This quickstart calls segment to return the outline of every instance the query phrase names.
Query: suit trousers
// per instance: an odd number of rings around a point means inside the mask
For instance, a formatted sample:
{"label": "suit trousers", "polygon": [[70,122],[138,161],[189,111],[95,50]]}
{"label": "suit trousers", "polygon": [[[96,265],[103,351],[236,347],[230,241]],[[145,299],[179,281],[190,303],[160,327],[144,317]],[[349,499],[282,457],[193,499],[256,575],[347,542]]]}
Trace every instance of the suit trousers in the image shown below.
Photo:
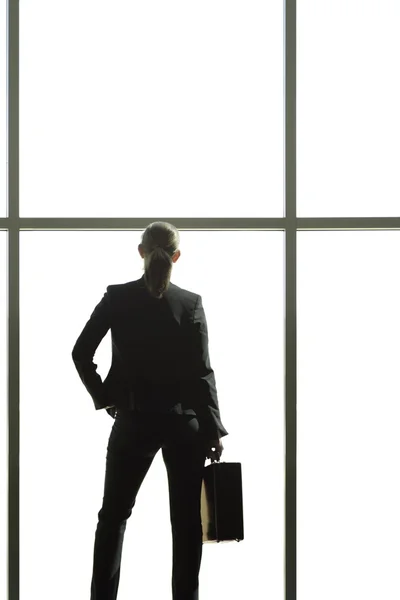
{"label": "suit trousers", "polygon": [[93,568],[91,587],[91,600],[116,600],[118,591],[123,543],[127,520],[131,515],[137,494],[157,452],[161,447],[168,478],[170,513],[173,546],[172,577],[172,600],[198,600],[199,575],[202,553],[202,531],[200,507],[201,488],[206,455],[205,440],[199,430],[199,422],[195,416],[170,413],[165,414],[118,410],[108,441],[103,501],[99,512],[94,545]]}

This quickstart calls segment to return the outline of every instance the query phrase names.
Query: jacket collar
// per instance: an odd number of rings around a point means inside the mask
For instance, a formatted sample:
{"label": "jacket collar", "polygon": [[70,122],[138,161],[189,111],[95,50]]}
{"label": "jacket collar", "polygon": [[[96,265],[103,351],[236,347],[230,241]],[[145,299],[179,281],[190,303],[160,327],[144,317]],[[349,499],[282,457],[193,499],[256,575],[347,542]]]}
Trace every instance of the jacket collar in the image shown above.
{"label": "jacket collar", "polygon": [[[143,275],[137,281],[137,286],[138,284],[140,288],[146,288],[145,280],[145,276],[143,272]],[[170,285],[168,289],[165,293],[169,293],[167,292],[172,288],[170,287],[174,287],[174,285],[170,279]]]}

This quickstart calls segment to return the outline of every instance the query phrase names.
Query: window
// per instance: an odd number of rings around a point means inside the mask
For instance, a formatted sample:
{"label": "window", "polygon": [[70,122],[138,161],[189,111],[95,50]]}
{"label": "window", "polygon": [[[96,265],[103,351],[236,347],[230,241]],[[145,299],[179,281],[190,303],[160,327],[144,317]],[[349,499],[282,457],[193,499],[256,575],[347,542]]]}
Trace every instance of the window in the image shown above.
{"label": "window", "polygon": [[[126,282],[141,277],[143,263],[137,250],[139,232],[21,232],[21,600],[39,596],[44,600],[53,600],[56,588],[59,600],[65,600],[90,588],[94,535],[102,500],[106,450],[113,419],[104,411],[95,411],[92,399],[82,384],[72,362],[71,352],[77,338],[109,284]],[[201,570],[201,592],[204,597],[242,599],[248,592],[249,581],[254,589],[263,589],[267,597],[284,600],[284,432],[283,371],[283,232],[182,232],[181,236],[181,257],[173,268],[172,282],[201,294],[208,322],[211,363],[215,372],[222,420],[229,433],[225,439],[223,460],[242,462],[245,542],[219,545],[204,544]],[[172,546],[166,469],[159,451],[143,483],[125,533],[120,586],[121,598],[134,595],[165,598],[170,594]],[[104,381],[111,363],[111,335],[108,331],[93,358]],[[43,578],[43,555],[38,549],[38,539],[42,549],[57,548],[57,552],[46,551],[46,578]],[[233,323],[237,344],[228,343]],[[257,258],[250,262],[245,249],[250,247]],[[260,277],[260,264],[267,260]],[[71,576],[65,578],[65,564]],[[154,563],[158,568],[154,579]]]}
{"label": "window", "polygon": [[20,195],[21,217],[141,217],[168,213],[169,217],[283,217],[283,6],[281,2],[261,2],[234,3],[224,0],[196,4],[178,1],[144,3],[116,0],[112,3],[89,0],[70,0],[61,4],[46,0],[20,4],[20,69],[21,176]]}

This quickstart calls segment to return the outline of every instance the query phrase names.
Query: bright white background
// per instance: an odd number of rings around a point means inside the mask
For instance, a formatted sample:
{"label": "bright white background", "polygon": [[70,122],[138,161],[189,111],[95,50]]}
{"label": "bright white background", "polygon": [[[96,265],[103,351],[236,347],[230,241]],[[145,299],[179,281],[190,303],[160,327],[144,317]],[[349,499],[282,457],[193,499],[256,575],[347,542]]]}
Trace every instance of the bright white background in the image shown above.
{"label": "bright white background", "polygon": [[146,217],[150,214],[176,217],[283,217],[283,1],[205,0],[199,3],[178,0],[142,2],[127,0],[72,0],[61,2],[50,0],[26,1],[20,4],[20,213],[22,217]]}
{"label": "bright white background", "polygon": [[399,68],[400,46],[400,0],[297,0],[297,184],[299,217],[398,217],[400,213],[400,179],[398,175],[400,160],[400,83]]}
{"label": "bright white background", "polygon": [[0,234],[0,593],[3,598],[7,598],[7,530],[8,524],[7,505],[8,449],[7,394],[8,361],[7,356],[7,300],[6,296],[7,292],[7,288],[6,284],[8,252],[7,248],[8,238],[7,233],[2,231]]}
{"label": "bright white background", "polygon": [[[91,398],[79,378],[71,357],[73,345],[108,285],[141,278],[143,262],[137,251],[141,232],[21,232],[21,600],[71,600],[86,600],[89,594],[95,526],[102,499],[107,441],[113,421],[105,411],[95,411]],[[275,600],[284,599],[284,385],[283,360],[284,326],[283,232],[181,232],[181,257],[173,268],[172,282],[202,295],[208,323],[211,363],[215,371],[222,420],[229,433],[224,439],[223,460],[242,463],[245,541],[216,545],[204,544],[200,581],[200,595],[208,600],[243,600],[252,588]],[[120,585],[119,600],[139,597],[143,600],[171,600],[172,547],[166,470],[159,451],[140,491],[126,531]],[[111,363],[111,334],[107,333],[93,359],[104,381]]]}
{"label": "bright white background", "polygon": [[398,274],[400,255],[400,232],[299,232],[298,237],[298,502],[298,600],[393,600],[399,598],[400,530],[400,410],[399,393],[400,284]]}

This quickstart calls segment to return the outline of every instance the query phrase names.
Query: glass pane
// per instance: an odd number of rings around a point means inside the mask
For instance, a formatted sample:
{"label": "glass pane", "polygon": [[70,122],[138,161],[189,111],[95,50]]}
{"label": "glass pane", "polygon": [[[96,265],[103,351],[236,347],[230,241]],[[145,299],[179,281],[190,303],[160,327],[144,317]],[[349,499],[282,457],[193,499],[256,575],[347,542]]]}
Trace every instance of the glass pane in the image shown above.
{"label": "glass pane", "polygon": [[400,180],[398,176],[398,166],[400,162],[400,81],[398,76],[400,49],[400,3],[396,0],[365,1],[353,0],[298,0],[297,19],[298,24],[297,131],[297,163],[298,217],[400,217]]}
{"label": "glass pane", "polygon": [[6,199],[7,189],[7,65],[6,61],[7,35],[6,18],[7,14],[6,10],[7,4],[6,0],[0,0],[0,217],[7,217],[7,203]]}
{"label": "glass pane", "polygon": [[298,371],[300,375],[298,386],[298,600],[340,600],[400,598],[398,567],[400,561],[400,488],[397,475],[400,457],[399,356],[400,318],[400,286],[397,274],[400,254],[400,232],[298,232],[299,267],[298,278]]}
{"label": "glass pane", "polygon": [[283,210],[283,2],[269,2],[233,3],[227,0],[199,4],[176,0],[147,3],[116,0],[112,3],[89,0],[71,0],[61,3],[50,0],[21,3],[21,71],[20,209],[22,217],[128,217],[133,214],[137,217],[168,213],[168,217],[282,217]]}
{"label": "glass pane", "polygon": [[7,246],[8,240],[8,236],[6,232],[0,231],[0,263],[1,267],[0,280],[0,479],[1,477],[0,486],[0,596],[7,599],[7,569],[8,541],[7,537],[8,525],[8,406],[7,390],[8,382],[8,376],[7,329],[8,321],[7,306],[8,300],[7,296],[8,292],[7,287],[7,261],[8,251]]}
{"label": "glass pane", "polygon": [[[92,400],[78,376],[71,358],[72,347],[108,285],[141,278],[143,263],[137,250],[141,232],[21,232],[21,600],[39,596],[43,600],[53,600],[56,588],[58,600],[66,600],[89,593],[95,528],[102,500],[107,441],[113,421],[105,411],[95,411]],[[211,600],[226,598],[242,600],[251,588],[262,589],[263,597],[284,600],[284,485],[283,268],[283,232],[182,232],[181,237],[182,256],[173,268],[172,283],[202,294],[208,324],[211,362],[216,375],[221,416],[229,434],[224,439],[223,461],[242,463],[245,537],[243,543],[204,544],[200,576],[201,597]],[[167,599],[171,598],[172,546],[166,469],[159,451],[142,485],[125,534],[119,592],[122,598]],[[111,333],[107,332],[93,358],[104,381],[111,363]],[[43,552],[46,552],[46,575],[43,579]],[[262,301],[262,319],[254,308]],[[238,344],[232,344],[232,326]],[[265,263],[264,256],[275,257]]]}

